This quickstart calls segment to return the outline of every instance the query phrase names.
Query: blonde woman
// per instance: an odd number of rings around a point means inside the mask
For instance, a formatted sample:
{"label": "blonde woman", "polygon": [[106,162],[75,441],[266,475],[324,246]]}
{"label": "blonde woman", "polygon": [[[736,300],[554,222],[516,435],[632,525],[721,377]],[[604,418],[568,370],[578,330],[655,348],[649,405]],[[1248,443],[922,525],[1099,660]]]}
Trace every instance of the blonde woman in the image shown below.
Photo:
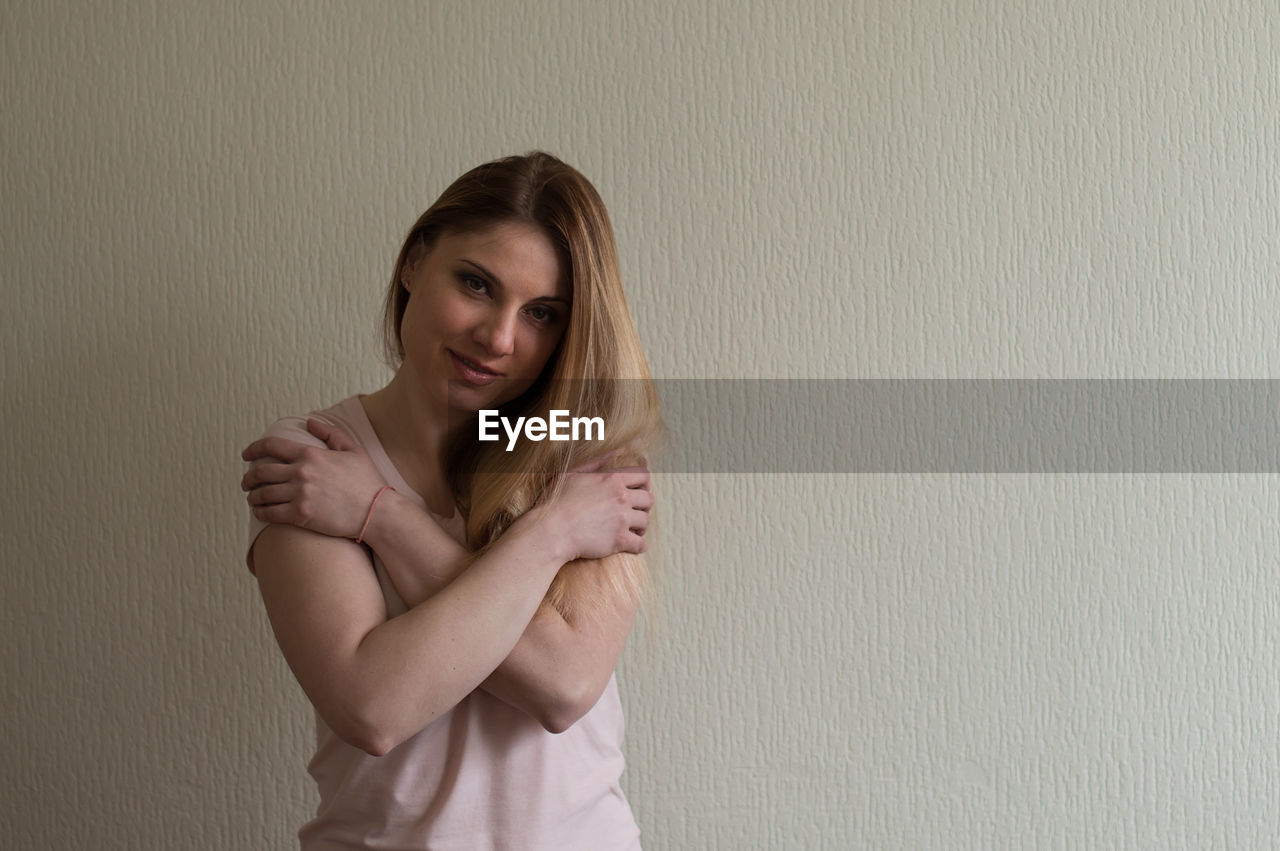
{"label": "blonde woman", "polygon": [[[638,830],[620,786],[622,715],[613,673],[646,583],[641,555],[653,502],[642,454],[661,429],[656,394],[625,302],[609,218],[597,192],[579,172],[547,154],[537,153],[482,165],[459,178],[417,221],[398,255],[386,302],[386,333],[395,375],[384,388],[301,418],[283,419],[243,453],[254,465],[242,480],[253,514],[248,557],[281,650],[316,711],[317,747],[309,768],[321,794],[317,815],[298,832],[303,849],[388,848],[638,849]],[[479,442],[476,413],[495,409],[510,422],[562,410],[603,421],[603,439],[572,442],[525,439]]]}

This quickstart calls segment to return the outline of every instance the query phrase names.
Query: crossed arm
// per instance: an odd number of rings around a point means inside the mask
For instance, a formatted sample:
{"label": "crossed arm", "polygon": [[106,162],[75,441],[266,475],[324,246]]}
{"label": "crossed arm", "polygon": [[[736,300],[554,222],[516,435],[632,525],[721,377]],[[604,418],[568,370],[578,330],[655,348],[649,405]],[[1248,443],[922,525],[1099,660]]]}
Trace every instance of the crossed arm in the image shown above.
{"label": "crossed arm", "polygon": [[[245,459],[273,457],[277,462],[254,467],[242,481],[258,519],[275,524],[263,532],[256,545],[259,581],[278,640],[305,691],[338,735],[372,752],[382,752],[446,711],[477,686],[529,715],[554,733],[568,728],[595,704],[612,674],[633,621],[637,602],[608,591],[606,565],[574,545],[576,522],[608,524],[629,516],[611,544],[596,542],[593,556],[642,551],[650,497],[647,471],[636,469],[595,473],[557,513],[535,508],[477,560],[411,500],[391,491],[382,495],[364,537],[380,557],[410,612],[388,622],[364,552],[349,540],[352,510],[360,517],[369,501],[364,491],[381,487],[382,477],[346,433],[313,420],[308,428],[337,452],[327,452],[277,437],[260,440],[246,449]],[[565,616],[541,600],[557,571],[565,571],[569,595],[608,601],[585,616]],[[607,512],[600,501],[608,481],[630,502],[630,513]],[[446,671],[436,671],[440,659],[452,660]]]}
{"label": "crossed arm", "polygon": [[[537,720],[551,732],[563,732],[595,705],[613,673],[636,614],[637,601],[611,594],[604,609],[567,618],[546,602],[539,605],[512,650],[479,687]],[[399,493],[389,492],[383,495],[366,533],[366,540],[378,554],[404,602],[412,608],[433,597],[459,575],[470,553],[425,512]],[[568,574],[568,594],[599,598],[605,587],[604,572],[609,567],[600,560],[574,560],[559,569]],[[575,613],[584,607],[571,607]]]}

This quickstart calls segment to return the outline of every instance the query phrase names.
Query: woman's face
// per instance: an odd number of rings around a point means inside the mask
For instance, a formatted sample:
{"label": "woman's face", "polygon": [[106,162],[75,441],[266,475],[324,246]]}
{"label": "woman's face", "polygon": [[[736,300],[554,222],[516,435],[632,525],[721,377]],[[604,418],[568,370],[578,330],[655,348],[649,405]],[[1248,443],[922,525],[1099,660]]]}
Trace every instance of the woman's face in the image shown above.
{"label": "woman's face", "polygon": [[573,293],[553,245],[538,228],[522,223],[505,223],[477,232],[441,232],[431,249],[405,264],[400,281],[410,291],[400,330],[405,353],[402,369],[412,370],[416,383],[432,398],[445,401],[451,410],[472,412],[484,408],[495,408],[521,394],[539,377],[567,328]]}

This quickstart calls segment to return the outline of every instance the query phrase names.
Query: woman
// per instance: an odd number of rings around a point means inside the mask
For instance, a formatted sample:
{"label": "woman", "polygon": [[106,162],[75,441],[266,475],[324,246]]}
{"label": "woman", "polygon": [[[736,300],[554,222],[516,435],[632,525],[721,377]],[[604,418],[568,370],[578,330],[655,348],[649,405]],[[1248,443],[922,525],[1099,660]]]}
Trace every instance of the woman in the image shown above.
{"label": "woman", "polygon": [[[642,554],[652,500],[642,454],[661,429],[655,390],[625,302],[609,218],[596,191],[577,171],[549,155],[537,153],[488,163],[459,178],[415,224],[399,253],[386,302],[386,332],[395,375],[387,386],[303,419],[282,420],[243,454],[256,464],[243,478],[253,513],[249,555],[277,640],[317,714],[317,749],[309,768],[321,792],[318,813],[299,833],[303,848],[638,848],[638,831],[620,787],[622,718],[613,672],[635,615],[644,582]],[[478,442],[477,411],[497,409],[510,422],[559,410],[604,421],[602,441]]]}

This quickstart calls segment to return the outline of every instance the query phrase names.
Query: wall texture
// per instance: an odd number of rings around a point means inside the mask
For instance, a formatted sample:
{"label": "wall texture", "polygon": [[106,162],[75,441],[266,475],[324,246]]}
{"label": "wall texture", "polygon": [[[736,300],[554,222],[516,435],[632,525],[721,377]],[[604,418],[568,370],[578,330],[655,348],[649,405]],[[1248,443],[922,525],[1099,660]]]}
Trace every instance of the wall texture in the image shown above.
{"label": "wall texture", "polygon": [[[632,307],[659,377],[1280,377],[1280,18],[1270,0],[1147,4],[1076,0],[741,2],[122,3],[16,1],[0,30],[0,185],[3,589],[0,844],[17,849],[284,849],[311,806],[308,709],[276,649],[243,557],[239,449],[273,419],[379,386],[376,310],[397,244],[413,219],[456,173],[493,156],[540,147],[559,153],[595,180],[614,214]],[[1279,489],[1274,475],[670,476],[662,477],[663,595],[630,647],[619,675],[629,716],[627,787],[650,848],[1269,848],[1280,835],[1280,670],[1276,640]]]}

